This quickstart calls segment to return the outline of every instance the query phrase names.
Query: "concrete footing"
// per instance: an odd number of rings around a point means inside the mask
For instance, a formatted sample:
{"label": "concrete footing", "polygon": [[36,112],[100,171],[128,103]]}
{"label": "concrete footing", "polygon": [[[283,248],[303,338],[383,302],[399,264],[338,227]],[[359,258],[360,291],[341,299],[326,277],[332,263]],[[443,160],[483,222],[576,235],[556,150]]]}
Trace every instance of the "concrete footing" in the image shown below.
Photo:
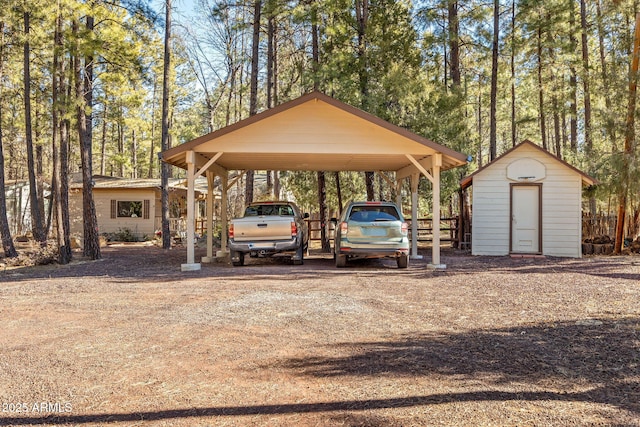
{"label": "concrete footing", "polygon": [[182,272],[193,271],[197,271],[201,270],[201,264],[199,263],[190,263],[186,264],[182,264],[181,266],[181,270]]}

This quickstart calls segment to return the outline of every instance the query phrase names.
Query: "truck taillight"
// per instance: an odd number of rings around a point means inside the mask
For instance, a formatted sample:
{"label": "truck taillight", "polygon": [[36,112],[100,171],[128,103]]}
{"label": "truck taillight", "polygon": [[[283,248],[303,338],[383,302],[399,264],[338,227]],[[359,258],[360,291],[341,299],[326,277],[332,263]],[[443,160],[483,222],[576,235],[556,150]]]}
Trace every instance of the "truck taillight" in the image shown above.
{"label": "truck taillight", "polygon": [[342,222],[340,225],[340,232],[341,236],[346,236],[348,232],[348,223],[346,222]]}
{"label": "truck taillight", "polygon": [[229,225],[228,236],[231,239],[235,238],[234,237],[234,225],[232,224]]}
{"label": "truck taillight", "polygon": [[293,237],[297,236],[297,227],[296,223],[292,221],[291,224],[291,236]]}
{"label": "truck taillight", "polygon": [[405,222],[403,222],[401,226],[401,229],[402,235],[408,235],[408,224]]}

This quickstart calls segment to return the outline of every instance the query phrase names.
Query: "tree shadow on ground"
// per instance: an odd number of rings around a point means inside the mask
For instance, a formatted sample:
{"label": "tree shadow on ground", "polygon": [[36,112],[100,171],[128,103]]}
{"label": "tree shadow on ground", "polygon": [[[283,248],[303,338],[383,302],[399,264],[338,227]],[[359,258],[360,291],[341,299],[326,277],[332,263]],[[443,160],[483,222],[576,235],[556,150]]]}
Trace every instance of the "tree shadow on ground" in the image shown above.
{"label": "tree shadow on ground", "polygon": [[437,334],[401,337],[392,341],[346,343],[339,345],[338,351],[350,353],[340,357],[313,357],[290,359],[263,368],[289,369],[301,375],[325,378],[338,377],[410,377],[449,376],[458,379],[482,379],[482,384],[498,386],[514,383],[532,385],[532,391],[477,390],[386,398],[307,403],[291,403],[237,406],[205,407],[151,411],[95,414],[0,417],[0,425],[34,425],[101,424],[210,417],[228,417],[322,413],[349,413],[330,417],[333,421],[355,425],[390,425],[390,419],[356,415],[352,412],[469,402],[544,401],[579,402],[612,405],[636,414],[640,413],[640,317],[619,319],[589,319],[492,330],[480,330],[457,334]]}
{"label": "tree shadow on ground", "polygon": [[[338,351],[350,353],[340,357],[311,357],[285,360],[282,365],[301,374],[324,378],[343,376],[360,377],[397,376],[454,376],[461,379],[476,379],[497,386],[515,383],[551,387],[564,391],[560,393],[547,393],[550,400],[568,400],[608,404],[640,414],[640,318],[634,317],[622,319],[588,319],[579,321],[490,330],[481,330],[456,334],[441,334],[410,336],[391,341],[346,343],[339,345]],[[577,383],[591,390],[585,392],[571,392]],[[522,399],[527,399],[527,393],[522,393]]]}

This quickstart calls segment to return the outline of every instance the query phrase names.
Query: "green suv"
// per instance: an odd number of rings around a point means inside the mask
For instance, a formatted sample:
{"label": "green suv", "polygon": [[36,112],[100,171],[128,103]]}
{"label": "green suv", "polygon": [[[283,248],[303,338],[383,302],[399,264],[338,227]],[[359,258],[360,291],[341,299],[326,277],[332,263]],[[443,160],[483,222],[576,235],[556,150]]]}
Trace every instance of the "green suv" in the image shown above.
{"label": "green suv", "polygon": [[408,226],[397,206],[390,202],[351,202],[344,210],[340,219],[332,219],[336,224],[334,255],[337,267],[345,267],[348,259],[363,258],[396,258],[398,268],[407,268],[409,251]]}

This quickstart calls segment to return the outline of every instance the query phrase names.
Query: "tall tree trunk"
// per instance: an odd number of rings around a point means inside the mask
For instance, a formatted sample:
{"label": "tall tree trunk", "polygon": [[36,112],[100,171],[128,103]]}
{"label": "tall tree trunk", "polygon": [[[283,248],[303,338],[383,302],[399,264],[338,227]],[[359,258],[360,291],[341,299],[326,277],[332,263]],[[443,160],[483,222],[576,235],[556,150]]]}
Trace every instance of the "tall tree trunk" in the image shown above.
{"label": "tall tree trunk", "polygon": [[[164,50],[163,77],[162,121],[161,150],[164,151],[169,149],[169,117],[170,77],[171,57],[170,52],[171,30],[171,0],[165,0],[165,27]],[[161,187],[162,235],[163,249],[171,249],[171,242],[169,218],[169,195],[168,184],[170,173],[170,165],[165,162],[161,162]]]}
{"label": "tall tree trunk", "polygon": [[[589,50],[587,33],[588,29],[587,22],[587,16],[585,0],[580,0],[580,11],[582,36],[581,34],[582,50],[583,74],[583,89],[584,111],[584,127],[585,149],[587,156],[590,156],[593,150],[593,144],[591,114],[590,80],[589,63]],[[595,216],[597,209],[597,203],[594,193],[589,199],[589,208],[592,215]],[[590,172],[593,172],[593,163],[590,167]]]}
{"label": "tall tree trunk", "polygon": [[267,108],[273,108],[274,69],[275,57],[274,53],[275,33],[276,29],[274,12],[272,2],[269,2],[269,12],[267,28]]}
{"label": "tall tree trunk", "polygon": [[543,148],[547,150],[546,127],[546,119],[544,105],[544,94],[543,75],[542,46],[542,29],[538,27],[537,38],[537,54],[538,66],[537,70],[538,84],[538,91],[540,130],[541,137]]}
{"label": "tall tree trunk", "polygon": [[[2,136],[3,135],[2,124],[2,108],[0,108],[0,188],[4,189],[0,193],[0,236],[5,257],[9,258],[19,256],[14,246],[8,221],[6,202],[5,181],[5,167]],[[4,22],[0,21],[0,81],[2,81],[3,75],[4,53]],[[0,85],[0,98],[1,100],[2,85]]]}
{"label": "tall tree trunk", "polygon": [[318,75],[319,71],[319,38],[318,15],[318,0],[311,0],[311,20],[312,42],[312,59],[313,81],[313,90],[317,92],[320,88],[320,76]]}
{"label": "tall tree trunk", "polygon": [[[38,209],[40,213],[41,223],[42,221],[43,234],[46,240],[49,233],[49,229],[45,213],[44,192],[44,185],[45,181],[44,177],[43,158],[43,148],[41,144],[36,144],[35,149],[36,159],[36,173],[37,191]],[[38,132],[36,130],[35,135],[35,141],[39,140]],[[37,121],[35,127],[37,130]],[[36,116],[37,118],[37,111]]]}
{"label": "tall tree trunk", "polygon": [[511,56],[510,60],[511,72],[511,133],[512,147],[515,147],[517,143],[516,110],[516,96],[515,81],[516,77],[515,72],[515,30],[516,16],[515,12],[516,8],[515,0],[512,1],[511,30]]}
{"label": "tall tree trunk", "polygon": [[[66,104],[61,86],[64,76],[64,70],[62,54],[63,50],[62,27],[62,12],[60,8],[60,1],[58,0],[57,5],[58,12],[54,37],[53,69],[52,88],[53,107],[52,112],[52,143],[53,177],[52,181],[53,197],[52,203],[55,207],[56,235],[58,250],[58,262],[63,265],[71,261],[72,254],[70,245],[69,230],[65,225],[65,208],[67,209],[66,216],[68,221],[68,186],[62,183],[68,179],[65,169],[68,161],[62,159],[62,155],[66,156],[66,147],[62,147],[69,142],[62,139],[63,118]],[[66,193],[61,193],[64,186]],[[67,204],[62,200],[67,200]]]}
{"label": "tall tree trunk", "polygon": [[156,161],[155,154],[155,126],[156,104],[157,78],[154,72],[153,83],[152,101],[151,134],[149,156],[149,166],[147,176],[149,178],[153,178],[154,174],[154,165]]}
{"label": "tall tree trunk", "polygon": [[69,158],[70,148],[71,120],[69,116],[71,113],[71,101],[73,98],[73,92],[72,82],[74,70],[70,65],[68,71],[65,71],[64,62],[62,62],[60,81],[60,93],[63,97],[61,102],[59,116],[61,120],[60,129],[60,177],[59,182],[61,195],[60,200],[62,215],[62,219],[64,234],[64,243],[69,253],[69,258],[71,258],[71,249],[70,236],[71,230],[69,210]]}
{"label": "tall tree trunk", "polygon": [[[569,61],[570,78],[569,82],[570,96],[570,148],[573,153],[577,152],[578,137],[577,118],[577,75],[576,68],[573,61]],[[569,14],[570,52],[573,53],[577,51],[577,41],[574,35],[575,23],[575,14],[574,1],[571,0]]]}
{"label": "tall tree trunk", "polygon": [[[558,97],[557,93],[561,93],[561,88],[557,78],[554,73],[550,73],[551,100],[553,120],[553,126],[552,141],[550,141],[558,158],[562,159],[561,134],[560,117],[560,113]],[[555,69],[556,65],[556,57],[553,45],[553,39],[550,30],[547,33],[547,40],[549,44],[548,51],[551,69]]]}
{"label": "tall tree trunk", "polygon": [[326,196],[326,185],[325,172],[317,172],[318,186],[318,194],[320,219],[322,252],[330,252],[330,243],[328,237],[327,229],[328,223],[327,213]]}
{"label": "tall tree trunk", "polygon": [[335,177],[336,191],[338,203],[338,207],[341,213],[343,209],[343,205],[341,189],[340,178],[340,172],[338,171],[336,172],[335,173]]}
{"label": "tall tree trunk", "polygon": [[478,129],[478,151],[477,158],[478,166],[480,169],[483,165],[483,141],[482,134],[483,130],[482,111],[482,84],[479,84],[478,101],[477,127]]}
{"label": "tall tree trunk", "polygon": [[[369,84],[367,36],[367,31],[369,15],[369,0],[355,0],[355,9],[357,32],[357,44],[356,51],[358,67],[359,85],[359,89],[361,97],[361,108],[366,111],[370,110],[368,97],[369,89]],[[371,201],[375,199],[374,182],[374,171],[365,171],[365,183],[367,196],[367,200]]]}
{"label": "tall tree trunk", "polygon": [[368,70],[367,45],[368,43],[366,35],[369,15],[369,0],[355,0],[355,8],[357,31],[357,57],[358,65],[359,85],[360,93],[362,97],[362,106],[366,112],[367,107],[368,85],[369,81]]}
{"label": "tall tree trunk", "polygon": [[[255,0],[254,7],[254,18],[253,25],[252,48],[251,70],[250,91],[250,98],[249,115],[252,116],[257,114],[258,81],[259,59],[260,28],[262,0]],[[245,203],[247,205],[253,201],[254,197],[254,178],[255,172],[252,170],[248,170],[246,174],[245,189]]]}
{"label": "tall tree trunk", "polygon": [[[324,171],[317,171],[318,200],[320,217],[321,243],[323,252],[330,252],[330,245],[328,229],[328,225],[326,193],[326,175]],[[311,0],[310,8],[311,6],[312,50],[313,88],[318,91],[319,87],[319,78],[318,74],[319,66],[319,28],[317,24],[318,15],[317,10],[318,5],[316,0]]]}
{"label": "tall tree trunk", "polygon": [[[268,17],[267,42],[267,109],[273,108],[274,104],[274,87],[274,71],[277,60],[275,56],[275,35],[276,29],[275,12],[273,2],[272,0],[269,4]],[[268,170],[266,173],[267,196],[272,198],[273,188],[272,171]]]}
{"label": "tall tree trunk", "polygon": [[249,115],[252,116],[257,113],[258,85],[259,55],[260,32],[261,12],[262,0],[255,0],[254,4],[254,8],[252,42],[251,74],[250,79],[250,96]]}
{"label": "tall tree trunk", "polygon": [[138,163],[137,156],[138,146],[135,129],[132,129],[131,136],[131,149],[132,171],[132,178],[137,180],[138,176]]}
{"label": "tall tree trunk", "polygon": [[582,43],[583,80],[584,116],[584,124],[585,150],[588,156],[592,152],[593,146],[591,118],[590,78],[589,67],[589,50],[587,33],[588,29],[587,24],[587,17],[585,0],[580,0],[580,10],[582,35],[581,39]]}
{"label": "tall tree trunk", "polygon": [[107,134],[107,110],[109,104],[105,103],[103,112],[102,129],[101,139],[100,146],[100,174],[105,176],[106,170],[106,156]]}
{"label": "tall tree trunk", "polygon": [[621,180],[618,193],[618,210],[616,228],[616,236],[614,248],[614,252],[618,254],[621,253],[624,239],[624,227],[630,180],[630,166],[633,162],[634,145],[635,137],[635,122],[636,102],[637,86],[640,50],[640,13],[637,13],[636,18],[632,58],[629,77],[629,91],[624,150],[622,160],[622,167],[620,171],[620,176]]}
{"label": "tall tree trunk", "polygon": [[[89,52],[84,52],[84,73],[82,73],[80,56],[79,39],[77,39],[77,49],[75,61],[75,65],[77,108],[77,122],[79,138],[82,169],[83,189],[83,226],[84,238],[83,255],[93,260],[101,258],[98,224],[92,190],[92,120],[93,94],[93,54]],[[94,20],[92,16],[87,16],[85,25],[89,33],[93,31]],[[76,22],[74,26],[76,39],[78,36],[78,28]]]}
{"label": "tall tree trunk", "polygon": [[606,108],[604,124],[605,131],[609,138],[611,145],[611,152],[615,153],[617,150],[617,138],[615,122],[615,117],[612,108],[611,91],[610,93],[609,80],[608,65],[606,61],[604,34],[604,30],[602,24],[602,15],[600,5],[600,0],[596,0],[597,23],[599,46],[599,52],[601,67],[601,76],[603,84],[603,94]]}
{"label": "tall tree trunk", "polygon": [[366,173],[365,171],[365,182],[367,197],[367,201],[374,201],[375,199],[375,186],[374,188],[375,180],[375,173],[371,171],[367,171]]}
{"label": "tall tree trunk", "polygon": [[450,57],[449,64],[452,86],[459,89],[461,85],[460,63],[459,50],[459,27],[458,4],[458,0],[448,0],[448,22],[449,44],[449,55]]}
{"label": "tall tree trunk", "polygon": [[556,156],[560,159],[562,159],[561,131],[560,118],[559,108],[557,95],[554,93],[552,97],[553,116],[554,132],[554,139],[553,139]]}
{"label": "tall tree trunk", "polygon": [[25,135],[27,154],[29,185],[31,222],[33,236],[36,241],[42,244],[46,243],[46,236],[38,198],[38,188],[39,184],[36,179],[36,170],[33,146],[33,138],[30,89],[31,85],[30,66],[30,45],[29,41],[30,33],[30,13],[25,10],[23,15],[24,19],[24,31],[25,35],[24,48],[24,65],[23,69],[25,120]]}
{"label": "tall tree trunk", "polygon": [[281,187],[279,173],[278,171],[274,171],[274,180],[273,178],[274,185],[273,190],[274,194],[274,198],[279,201],[280,197]]}
{"label": "tall tree trunk", "polygon": [[498,68],[498,58],[499,48],[498,44],[499,40],[499,15],[500,11],[499,0],[494,0],[494,23],[492,49],[492,65],[491,84],[490,131],[490,161],[493,161],[497,156],[497,119],[496,115],[497,103],[497,90]]}
{"label": "tall tree trunk", "polygon": [[[63,230],[63,241],[66,252],[63,257],[70,261],[72,257],[70,237],[71,230],[69,208],[69,179],[68,175],[69,167],[69,139],[71,123],[69,119],[66,118],[61,121],[60,130],[60,142],[59,153],[60,167],[59,171],[58,184],[60,188],[59,209],[59,214],[63,218],[61,219]],[[66,115],[69,96],[67,95],[64,100],[64,109],[63,111]],[[61,91],[65,91],[65,85],[60,84]],[[61,75],[61,81],[64,81],[64,77]],[[61,113],[60,117],[64,117]]]}
{"label": "tall tree trunk", "polygon": [[118,161],[118,177],[124,178],[125,173],[124,170],[124,164],[125,160],[124,151],[124,138],[122,120],[123,122],[122,113],[122,107],[120,106],[119,118],[116,126],[117,130],[117,146],[119,158]]}

